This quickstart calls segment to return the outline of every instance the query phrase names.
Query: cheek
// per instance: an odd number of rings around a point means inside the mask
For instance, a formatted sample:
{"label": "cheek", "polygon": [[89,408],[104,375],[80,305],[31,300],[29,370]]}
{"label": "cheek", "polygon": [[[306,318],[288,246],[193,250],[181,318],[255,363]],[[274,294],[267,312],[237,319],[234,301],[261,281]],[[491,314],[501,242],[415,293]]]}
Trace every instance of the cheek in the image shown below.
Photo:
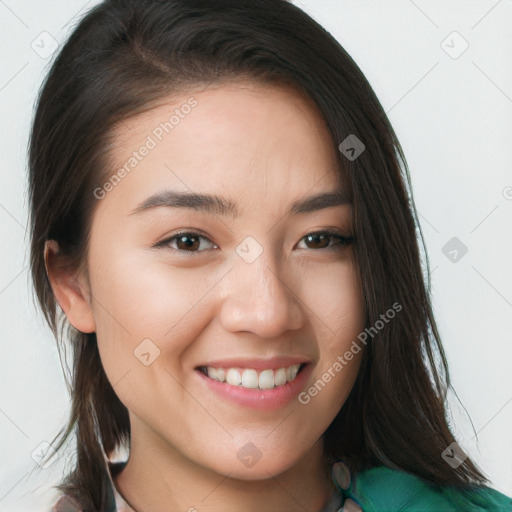
{"label": "cheek", "polygon": [[[205,295],[214,285],[218,279],[211,271],[173,267],[160,261],[149,261],[147,255],[141,254],[124,255],[120,251],[107,259],[116,264],[95,266],[91,258],[91,268],[96,269],[96,273],[90,275],[92,288],[95,296],[94,313],[96,321],[98,346],[103,366],[109,380],[115,387],[115,392],[129,410],[150,416],[152,411],[161,410],[162,405],[155,390],[165,388],[165,393],[180,396],[181,388],[162,368],[178,378],[182,377],[180,365],[184,356],[210,320],[211,303],[208,299],[214,295]],[[149,365],[144,365],[144,353],[148,353]]]}
{"label": "cheek", "polygon": [[204,293],[214,281],[211,272],[174,267],[159,261],[148,261],[147,255],[136,255],[113,258],[116,263],[108,268],[102,268],[101,273],[91,276],[91,283],[101,307],[97,307],[96,314],[107,323],[116,322],[135,335],[152,336],[158,339],[163,338],[171,330],[180,329],[180,324],[189,321],[188,315],[194,310]]}
{"label": "cheek", "polygon": [[149,346],[161,360],[172,366],[176,365],[193,340],[198,336],[209,320],[207,312],[210,297],[204,294],[216,283],[216,276],[206,270],[172,267],[161,262],[149,261],[145,254],[135,254],[128,256],[118,253],[107,259],[115,265],[91,266],[97,270],[96,274],[91,274],[91,285],[94,292],[94,314],[96,319],[98,344],[104,367],[111,381],[115,381],[127,371],[133,369],[139,371],[141,365],[136,356],[142,344],[150,340]]}
{"label": "cheek", "polygon": [[353,386],[358,373],[365,346],[358,342],[358,336],[365,328],[365,314],[364,299],[359,279],[353,265],[344,260],[325,271],[316,271],[308,276],[310,282],[314,282],[315,286],[308,289],[306,300],[316,318],[316,332],[319,351],[319,361],[308,386],[299,401],[302,406],[310,409],[309,417],[321,418],[329,423],[339,411]]}
{"label": "cheek", "polygon": [[324,346],[341,349],[347,338],[358,334],[364,327],[365,314],[364,301],[359,279],[351,260],[348,256],[336,262],[323,265],[317,264],[301,269],[301,276],[297,279],[298,287],[298,294],[307,306],[307,313],[324,333],[323,338]]}

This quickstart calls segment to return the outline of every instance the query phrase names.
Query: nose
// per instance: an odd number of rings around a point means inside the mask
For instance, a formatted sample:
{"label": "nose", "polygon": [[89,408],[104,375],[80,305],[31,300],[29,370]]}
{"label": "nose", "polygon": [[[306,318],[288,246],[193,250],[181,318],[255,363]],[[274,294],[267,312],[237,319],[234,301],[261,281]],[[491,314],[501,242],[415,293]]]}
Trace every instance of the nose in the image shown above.
{"label": "nose", "polygon": [[296,291],[296,283],[287,282],[279,269],[280,265],[271,256],[266,254],[271,251],[264,251],[256,260],[250,263],[239,257],[234,257],[234,267],[228,275],[229,279],[225,284],[227,288],[221,311],[221,323],[225,329],[232,332],[243,331],[251,332],[260,337],[270,338],[279,336],[284,332],[298,329],[303,325],[305,317],[303,305]]}

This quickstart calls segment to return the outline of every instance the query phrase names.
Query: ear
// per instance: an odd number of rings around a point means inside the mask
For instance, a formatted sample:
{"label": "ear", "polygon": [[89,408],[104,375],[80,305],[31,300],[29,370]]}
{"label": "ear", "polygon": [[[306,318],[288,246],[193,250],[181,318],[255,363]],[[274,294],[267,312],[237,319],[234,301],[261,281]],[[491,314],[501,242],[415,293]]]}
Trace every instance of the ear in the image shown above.
{"label": "ear", "polygon": [[59,248],[58,243],[54,240],[49,240],[45,242],[44,257],[46,270],[53,292],[58,303],[65,314],[71,325],[81,332],[86,333],[90,333],[95,332],[96,328],[91,306],[90,286],[84,272],[67,264],[59,253]]}

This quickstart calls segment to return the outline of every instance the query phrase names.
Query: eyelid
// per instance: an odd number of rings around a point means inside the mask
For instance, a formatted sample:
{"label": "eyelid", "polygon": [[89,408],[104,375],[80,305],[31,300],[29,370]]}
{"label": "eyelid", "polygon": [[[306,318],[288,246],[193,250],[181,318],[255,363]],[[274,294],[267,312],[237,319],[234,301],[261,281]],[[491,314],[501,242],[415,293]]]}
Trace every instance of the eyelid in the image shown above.
{"label": "eyelid", "polygon": [[[151,247],[156,248],[166,248],[178,254],[186,254],[199,255],[207,250],[197,251],[187,251],[173,248],[168,245],[181,236],[189,235],[192,238],[204,239],[209,241],[215,248],[219,247],[208,237],[195,228],[191,228],[190,230],[183,229],[174,234],[171,235],[156,243]],[[316,235],[328,235],[329,237],[338,239],[338,243],[324,248],[316,249],[309,249],[312,251],[322,251],[335,250],[340,247],[344,247],[350,245],[355,241],[355,237],[352,235],[344,235],[339,228],[326,228],[311,231],[302,236],[297,243],[302,242],[307,236]]]}

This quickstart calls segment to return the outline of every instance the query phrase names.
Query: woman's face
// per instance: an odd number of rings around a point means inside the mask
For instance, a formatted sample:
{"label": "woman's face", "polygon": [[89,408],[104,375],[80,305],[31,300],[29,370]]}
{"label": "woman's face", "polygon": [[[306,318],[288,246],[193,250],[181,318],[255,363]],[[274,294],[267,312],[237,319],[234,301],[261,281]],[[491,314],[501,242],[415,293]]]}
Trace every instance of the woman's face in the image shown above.
{"label": "woman's face", "polygon": [[[103,367],[117,395],[130,412],[133,446],[183,462],[242,479],[261,479],[287,470],[321,444],[320,438],[345,402],[360,367],[361,350],[339,370],[339,361],[364,327],[363,297],[353,261],[352,246],[339,237],[352,237],[351,206],[339,192],[336,153],[326,127],[311,106],[290,89],[246,83],[221,86],[182,96],[119,125],[111,155],[112,171],[94,192],[97,202],[93,218],[87,265],[91,326],[96,331]],[[311,199],[326,193],[334,196]],[[313,234],[328,231],[333,235]]]}

